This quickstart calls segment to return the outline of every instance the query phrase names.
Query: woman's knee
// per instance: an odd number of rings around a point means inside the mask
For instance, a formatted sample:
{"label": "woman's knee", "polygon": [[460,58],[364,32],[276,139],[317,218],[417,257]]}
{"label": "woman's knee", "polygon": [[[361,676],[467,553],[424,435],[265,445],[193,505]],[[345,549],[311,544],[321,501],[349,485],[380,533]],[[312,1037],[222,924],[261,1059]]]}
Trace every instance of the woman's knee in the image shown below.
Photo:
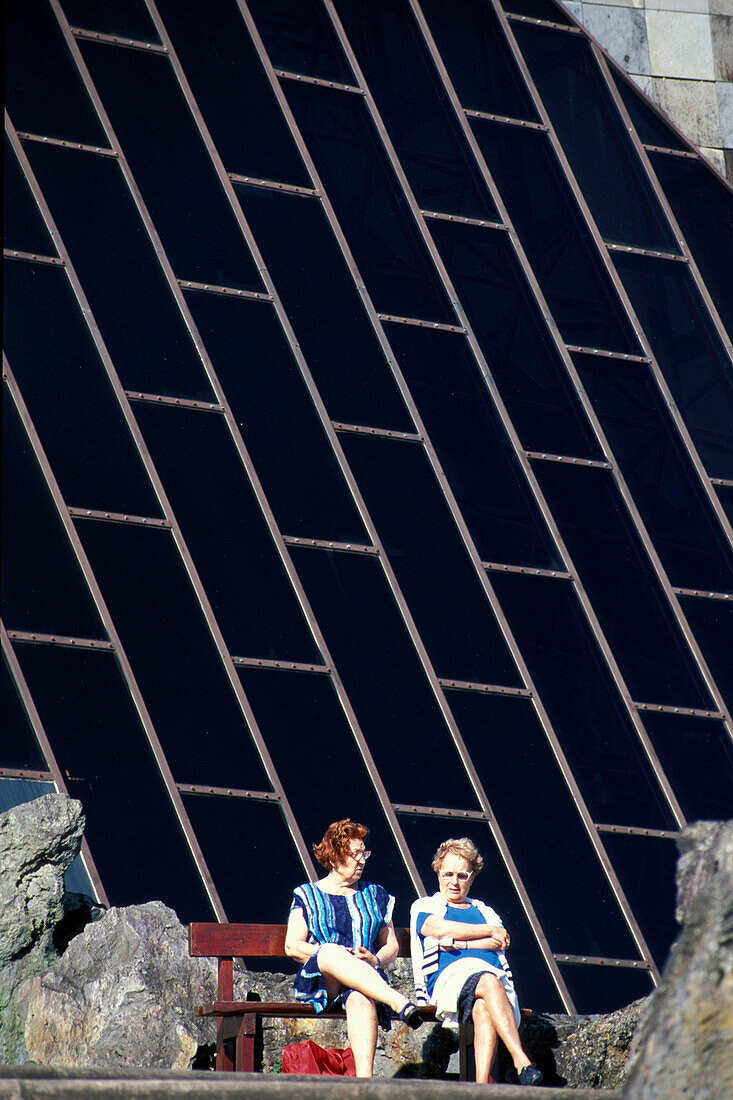
{"label": "woman's knee", "polygon": [[493,974],[484,973],[477,984],[476,989],[476,994],[477,998],[482,998],[494,997],[499,993],[503,992],[503,988],[499,980]]}
{"label": "woman's knee", "polygon": [[349,1011],[361,1014],[376,1014],[376,1006],[374,1000],[358,990],[352,990],[345,1002],[345,1008],[348,1016]]}

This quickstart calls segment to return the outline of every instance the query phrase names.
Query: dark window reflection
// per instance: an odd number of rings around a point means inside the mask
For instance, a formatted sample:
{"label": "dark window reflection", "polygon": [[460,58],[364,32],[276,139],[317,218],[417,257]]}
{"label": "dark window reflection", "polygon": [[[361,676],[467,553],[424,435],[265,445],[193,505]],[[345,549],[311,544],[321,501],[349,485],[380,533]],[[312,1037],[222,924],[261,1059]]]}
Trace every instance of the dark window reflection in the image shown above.
{"label": "dark window reflection", "polygon": [[733,663],[730,658],[733,653],[733,604],[729,602],[702,598],[689,598],[681,597],[680,600],[683,611],[693,632],[718,688],[727,699],[729,708],[733,711]]}
{"label": "dark window reflection", "polygon": [[[553,951],[573,954],[626,956],[635,950],[629,933],[568,788],[530,700],[452,690],[448,698],[489,801]],[[584,883],[579,893],[577,883]]]}
{"label": "dark window reflection", "polygon": [[486,825],[458,818],[436,818],[399,813],[398,818],[422,877],[427,893],[431,894],[437,889],[436,878],[431,866],[433,856],[440,844],[447,839],[469,836],[484,857],[484,868],[472,887],[470,896],[485,902],[494,908],[511,934],[512,947],[508,956],[521,1006],[531,1006],[534,1011],[563,1012],[563,1005],[550,975],[529,921],[520,902],[498,849]]}
{"label": "dark window reflection", "polygon": [[377,437],[345,434],[341,437],[344,449],[409,607],[438,675],[448,678],[521,686],[521,680],[489,603],[421,445]]}
{"label": "dark window reflection", "polygon": [[[118,167],[113,160],[35,143],[27,147],[27,153],[63,239],[123,385],[129,389],[210,401],[215,400],[201,363]],[[93,205],[87,198],[94,195]]]}
{"label": "dark window reflection", "polygon": [[681,586],[726,591],[733,585],[730,551],[700,483],[699,478],[648,368],[642,365],[579,355],[574,357],[579,373],[633,497],[672,583]]}
{"label": "dark window reflection", "polygon": [[566,370],[527,284],[506,234],[464,225],[434,221],[431,231],[489,364],[490,369],[524,447],[531,450],[588,457],[600,456],[600,450],[569,381]]}
{"label": "dark window reflection", "polygon": [[709,719],[666,713],[644,712],[642,718],[687,820],[724,820],[733,817],[733,742],[723,723]]}
{"label": "dark window reflection", "polygon": [[6,105],[10,118],[17,130],[99,146],[108,144],[102,127],[84,88],[83,83],[50,5],[44,0],[9,0],[4,6],[5,24],[5,70]]}
{"label": "dark window reflection", "polygon": [[[370,830],[368,846],[373,852],[364,878],[383,884],[398,899],[395,921],[403,926],[409,924],[409,905],[415,893],[364,761],[357,746],[329,677],[295,672],[239,668],[239,674],[301,832],[309,845],[319,842],[330,822],[350,817],[367,825]],[[308,748],[304,752],[294,751],[296,742]]]}
{"label": "dark window reflection", "polygon": [[349,84],[355,84],[355,78],[344,56],[330,20],[319,0],[248,0],[248,5],[273,65],[278,68],[319,78]]}
{"label": "dark window reflection", "polygon": [[66,501],[71,505],[151,516],[162,515],[107,375],[63,269],[6,260],[5,297],[5,349],[17,381]]}
{"label": "dark window reflection", "polygon": [[363,98],[350,93],[287,81],[285,87],[287,97],[376,308],[382,312],[449,323],[455,319],[394,177],[386,155],[369,118]]}
{"label": "dark window reflection", "polygon": [[[280,809],[278,805],[239,798],[184,795],[183,801],[229,920],[285,924],[287,920],[293,889],[307,877]],[[295,973],[296,964],[284,958],[278,969]],[[223,843],[223,838],[229,838],[230,843]]]}
{"label": "dark window reflection", "polygon": [[235,0],[207,0],[206,5],[182,3],[178,0],[161,0],[157,5],[210,133],[227,171],[309,187],[311,182],[277,102]]}
{"label": "dark window reflection", "polygon": [[496,413],[485,382],[464,338],[451,333],[396,324],[388,326],[388,337],[459,506],[483,560],[555,568],[561,565],[505,432]]}
{"label": "dark window reflection", "polygon": [[421,33],[407,5],[396,5],[389,0],[371,0],[367,8],[357,0],[337,0],[335,6],[406,174],[420,206],[426,209],[482,218],[497,218],[498,214],[459,128],[453,109],[423,42]]}
{"label": "dark window reflection", "polygon": [[375,426],[404,431],[416,430],[396,388],[395,382],[320,203],[252,187],[237,186],[238,196],[254,235],[330,416],[337,421]]}
{"label": "dark window reflection", "polygon": [[78,526],[127,656],[176,781],[261,790],[269,789],[268,781],[244,719],[168,533],[129,526],[87,521]]}
{"label": "dark window reflection", "polygon": [[699,296],[688,269],[682,264],[637,255],[614,253],[613,259],[674,398],[686,423],[696,447],[711,476],[733,477],[733,441],[730,436],[733,419],[733,385],[728,357]]}
{"label": "dark window reflection", "polygon": [[317,412],[273,308],[264,304],[201,292],[187,296],[196,324],[211,356],[214,367],[281,530],[290,535],[363,542],[369,541]]}
{"label": "dark window reflection", "polygon": [[157,54],[82,41],[83,54],[175,272],[178,277],[257,291],[263,290],[257,269],[187,106],[169,61]]}
{"label": "dark window reflection", "polygon": [[608,276],[602,267],[592,240],[550,144],[547,134],[472,118],[472,127],[551,311],[566,342],[572,344],[638,354],[639,348]]}
{"label": "dark window reflection", "polygon": [[561,8],[550,0],[502,0],[502,5],[505,11],[566,25],[573,25]]}
{"label": "dark window reflection", "polygon": [[42,218],[9,140],[6,135],[4,149],[4,247],[15,250],[48,255],[56,255],[56,250],[51,240]]}
{"label": "dark window reflection", "polygon": [[582,795],[595,822],[659,828],[673,828],[677,825],[661,792],[635,730],[615,688],[570,584],[554,580],[514,574],[492,574],[492,582]]}
{"label": "dark window reflection", "polygon": [[635,86],[631,80],[613,67],[609,68],[639,138],[645,144],[666,148],[689,150],[690,146],[681,140],[672,128],[654,111],[650,102]]}
{"label": "dark window reflection", "polygon": [[513,29],[584,197],[605,240],[650,249],[678,251],[676,242],[617,110],[610,97],[587,38],[528,24],[514,24]]}
{"label": "dark window reflection", "polygon": [[[331,653],[390,798],[398,802],[411,801],[421,805],[478,808],[465,771],[379,565],[373,557],[293,547],[294,561]],[[439,768],[405,767],[405,761],[419,762],[427,755],[440,762]]]}
{"label": "dark window reflection", "polygon": [[560,965],[560,971],[574,1002],[576,1011],[582,1014],[612,1012],[652,993],[654,988],[649,971],[629,968],[618,968],[612,965],[599,966],[583,965]]}
{"label": "dark window reflection", "polygon": [[634,531],[610,475],[606,471],[548,462],[535,463],[537,476],[605,634],[635,701],[708,708],[712,703],[639,540]]}
{"label": "dark window reflection", "polygon": [[129,37],[148,42],[158,43],[159,39],[153,22],[143,0],[126,0],[122,3],[117,0],[63,0],[62,6],[71,25],[122,37]]}
{"label": "dark window reflection", "polygon": [[0,672],[0,711],[3,716],[3,735],[0,750],[0,767],[30,770],[45,770],[49,767],[40,750],[4,655],[3,653]]}
{"label": "dark window reflection", "polygon": [[730,522],[733,523],[733,486],[714,485],[715,491]]}
{"label": "dark window reflection", "polygon": [[675,870],[678,854],[674,839],[603,833],[602,840],[617,873],[656,964],[661,968],[678,930],[674,917],[675,889]]}
{"label": "dark window reflection", "polygon": [[11,398],[3,393],[2,516],[2,614],[7,629],[104,639],[105,633],[80,569]]}
{"label": "dark window reflection", "polygon": [[48,646],[23,647],[18,655],[70,795],[81,800],[86,816],[85,835],[111,904],[124,906],[159,899],[176,911],[181,921],[212,919],[212,911],[172,805],[113,655]]}
{"label": "dark window reflection", "polygon": [[490,5],[478,0],[421,0],[420,4],[462,107],[537,122],[538,117],[517,64],[511,52],[500,24]]}
{"label": "dark window reflection", "polygon": [[45,795],[55,793],[56,788],[53,783],[34,780],[0,778],[0,813],[4,813],[8,810],[24,803],[32,801]]}

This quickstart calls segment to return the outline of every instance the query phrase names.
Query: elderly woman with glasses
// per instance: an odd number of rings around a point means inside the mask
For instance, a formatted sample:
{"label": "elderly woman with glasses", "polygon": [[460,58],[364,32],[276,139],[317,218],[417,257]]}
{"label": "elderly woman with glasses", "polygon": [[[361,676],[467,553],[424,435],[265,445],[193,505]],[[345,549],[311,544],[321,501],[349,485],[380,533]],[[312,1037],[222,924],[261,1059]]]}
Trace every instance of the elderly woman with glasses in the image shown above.
{"label": "elderly woman with glasses", "polygon": [[321,842],[313,847],[314,856],[328,873],[315,883],[306,883],[295,889],[287,927],[285,953],[302,964],[294,980],[294,991],[297,999],[312,1003],[317,1013],[340,1004],[345,1008],[349,1041],[354,1055],[356,1076],[372,1077],[378,1022],[388,1027],[391,1008],[410,1028],[417,1028],[424,1022],[417,1007],[389,985],[382,970],[392,963],[398,954],[398,943],[392,921],[394,898],[381,886],[361,881],[365,864],[371,853],[365,847],[367,827],[345,818],[330,825]]}
{"label": "elderly woman with glasses", "polygon": [[438,876],[439,891],[431,897],[421,898],[411,906],[411,938],[413,969],[418,1002],[436,1005],[436,1014],[447,1026],[473,1022],[477,1082],[488,1083],[499,1037],[504,1044],[514,1064],[520,1084],[539,1085],[543,1076],[524,1053],[518,1033],[520,1011],[511,973],[504,953],[511,940],[497,913],[482,902],[468,898],[470,886],[483,865],[483,860],[470,838],[448,839],[438,847],[432,865]]}

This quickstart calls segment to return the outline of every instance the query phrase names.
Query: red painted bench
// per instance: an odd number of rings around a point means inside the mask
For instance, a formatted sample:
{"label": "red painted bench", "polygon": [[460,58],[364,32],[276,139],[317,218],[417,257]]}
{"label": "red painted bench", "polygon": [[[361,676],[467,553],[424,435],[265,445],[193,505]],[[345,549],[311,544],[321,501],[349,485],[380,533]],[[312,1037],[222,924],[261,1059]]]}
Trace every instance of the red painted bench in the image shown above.
{"label": "red painted bench", "polygon": [[[345,1013],[339,1009],[316,1014],[311,1005],[295,1002],[264,1002],[253,1000],[237,1001],[233,1000],[233,961],[234,957],[257,958],[285,958],[285,925],[193,923],[189,927],[189,952],[192,957],[210,957],[218,959],[218,982],[217,1001],[196,1006],[196,1015],[217,1018],[216,1069],[226,1071],[253,1072],[257,1021],[263,1018],[306,1018],[345,1019]],[[465,1080],[473,1028],[469,1026],[460,1028],[459,1040],[460,1062],[460,1079]],[[410,957],[409,930],[405,928],[396,929],[399,945],[399,957]],[[425,1007],[420,1009],[426,1020],[435,1020],[435,1008]]]}

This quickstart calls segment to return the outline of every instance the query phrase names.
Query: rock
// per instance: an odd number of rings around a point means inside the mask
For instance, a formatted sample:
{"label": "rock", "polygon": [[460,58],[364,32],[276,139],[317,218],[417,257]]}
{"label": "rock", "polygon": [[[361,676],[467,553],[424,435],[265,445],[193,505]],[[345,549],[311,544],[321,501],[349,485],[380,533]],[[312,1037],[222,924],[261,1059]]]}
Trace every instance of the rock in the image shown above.
{"label": "rock", "polygon": [[17,995],[24,1020],[24,1039],[31,1060],[49,1066],[127,1066],[184,1069],[191,1068],[201,1044],[214,1042],[215,1022],[194,1016],[194,1005],[216,998],[216,967],[211,960],[189,958],[186,931],[172,910],[158,902],[110,910],[72,939],[64,955],[53,967],[25,983]]}
{"label": "rock", "polygon": [[667,1100],[672,1097],[712,1100],[733,1096],[733,823],[700,822],[683,830],[678,845],[682,856],[678,865],[678,914],[685,922],[663,970],[661,981],[642,1019],[632,1046],[628,1074],[622,1092],[623,1100]]}
{"label": "rock", "polygon": [[65,915],[64,892],[64,874],[79,851],[84,827],[84,814],[80,803],[62,794],[48,794],[36,800],[16,806],[0,815],[0,1062],[23,1062],[27,1060],[19,1019],[13,999],[16,990],[26,979],[45,970],[59,956],[53,937],[55,928]]}

